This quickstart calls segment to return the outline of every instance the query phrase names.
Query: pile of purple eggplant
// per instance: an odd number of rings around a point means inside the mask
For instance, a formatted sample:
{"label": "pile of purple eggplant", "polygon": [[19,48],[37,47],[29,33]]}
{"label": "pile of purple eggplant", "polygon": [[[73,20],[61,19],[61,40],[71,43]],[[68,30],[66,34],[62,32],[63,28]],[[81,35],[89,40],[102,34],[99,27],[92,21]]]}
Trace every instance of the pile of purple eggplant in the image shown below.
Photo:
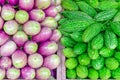
{"label": "pile of purple eggplant", "polygon": [[0,80],[5,79],[36,79],[45,80],[49,78],[52,74],[55,69],[59,66],[60,62],[60,57],[55,53],[57,53],[59,40],[61,37],[61,33],[58,29],[57,31],[58,24],[57,22],[59,21],[61,17],[60,13],[62,10],[62,8],[60,4],[61,2],[61,0],[0,0]]}

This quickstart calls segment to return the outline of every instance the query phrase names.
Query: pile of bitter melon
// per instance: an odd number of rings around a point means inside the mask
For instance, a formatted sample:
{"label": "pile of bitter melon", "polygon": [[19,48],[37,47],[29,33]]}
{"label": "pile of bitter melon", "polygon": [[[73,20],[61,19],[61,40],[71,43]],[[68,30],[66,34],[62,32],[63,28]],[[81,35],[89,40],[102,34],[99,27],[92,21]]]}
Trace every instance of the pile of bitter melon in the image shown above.
{"label": "pile of bitter melon", "polygon": [[103,80],[111,79],[115,78],[120,79],[120,1],[119,3],[120,0],[63,0],[62,3],[61,3],[64,9],[62,13],[63,17],[64,18],[59,21],[60,26],[59,29],[62,32],[63,36],[61,39],[61,44],[66,47],[63,49],[63,53],[66,58],[65,64],[66,68],[66,77],[69,78],[73,79],[82,78],[87,79],[85,78],[92,79],[105,79]]}

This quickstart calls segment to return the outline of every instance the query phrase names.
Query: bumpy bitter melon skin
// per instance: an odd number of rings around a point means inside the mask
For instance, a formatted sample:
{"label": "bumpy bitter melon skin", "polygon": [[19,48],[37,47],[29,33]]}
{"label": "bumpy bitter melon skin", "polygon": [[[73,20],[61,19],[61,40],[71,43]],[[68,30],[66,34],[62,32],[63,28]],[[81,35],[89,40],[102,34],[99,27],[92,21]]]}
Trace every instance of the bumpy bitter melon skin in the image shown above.
{"label": "bumpy bitter melon skin", "polygon": [[91,44],[89,42],[88,45],[87,49],[88,55],[90,58],[90,59],[94,59],[93,60],[98,58],[99,57],[99,53],[98,50],[96,50],[91,48]]}
{"label": "bumpy bitter melon skin", "polygon": [[68,37],[64,36],[60,39],[62,40],[60,41],[63,46],[68,47],[73,47],[75,45],[75,41]]}
{"label": "bumpy bitter melon skin", "polygon": [[78,10],[78,7],[76,3],[74,2],[76,1],[70,0],[62,0],[62,4],[61,4],[64,9],[69,10]]}
{"label": "bumpy bitter melon skin", "polygon": [[115,16],[113,20],[113,22],[120,22],[120,10]]}
{"label": "bumpy bitter melon skin", "polygon": [[95,36],[91,42],[91,45],[93,49],[97,49],[97,50],[102,48],[104,43],[104,39],[102,34],[97,34],[99,35]]}
{"label": "bumpy bitter melon skin", "polygon": [[120,51],[115,51],[114,56],[119,63],[120,61]]}
{"label": "bumpy bitter melon skin", "polygon": [[88,55],[86,54],[88,53],[85,53],[78,56],[78,61],[80,65],[85,65],[86,66],[90,65],[91,60],[90,59]]}
{"label": "bumpy bitter melon skin", "polygon": [[93,23],[93,22],[84,21],[78,20],[67,20],[65,23],[64,25],[64,23],[59,26],[59,29],[64,31],[69,32],[82,31],[86,29],[89,25]]}
{"label": "bumpy bitter melon skin", "polygon": [[105,33],[104,37],[105,39],[105,43],[106,47],[110,49],[114,49],[118,46],[118,42],[117,37],[111,30],[106,30]]}
{"label": "bumpy bitter melon skin", "polygon": [[98,4],[99,6],[99,1],[97,0],[87,0],[85,1],[93,7],[93,8],[97,8]]}
{"label": "bumpy bitter melon skin", "polygon": [[98,21],[106,21],[112,19],[117,12],[117,10],[116,9],[112,9],[110,10],[106,10],[99,13],[95,16],[95,20]]}
{"label": "bumpy bitter melon skin", "polygon": [[63,35],[64,36],[70,37],[71,32],[70,34],[70,32],[66,32],[62,30],[59,29],[59,30]]}
{"label": "bumpy bitter melon skin", "polygon": [[105,67],[103,67],[103,68],[99,70],[99,75],[101,79],[106,80],[110,78],[111,76],[111,70]]}
{"label": "bumpy bitter melon skin", "polygon": [[118,2],[114,1],[104,1],[100,2],[97,8],[101,10],[105,10],[114,9],[118,8],[119,5]]}
{"label": "bumpy bitter melon skin", "polygon": [[111,25],[110,23],[112,31],[117,35],[120,36],[120,22],[111,22]]}
{"label": "bumpy bitter melon skin", "polygon": [[104,66],[104,58],[101,56],[98,57],[98,58],[92,61],[92,65],[94,69],[99,70],[103,68]]}
{"label": "bumpy bitter melon skin", "polygon": [[79,1],[81,2],[77,2],[78,6],[80,9],[82,11],[93,17],[93,16],[97,14],[96,10],[91,6],[85,2],[83,1]]}
{"label": "bumpy bitter melon skin", "polygon": [[73,48],[75,54],[79,55],[85,52],[86,51],[86,47],[87,47],[85,43],[81,42],[83,43],[78,43],[74,46],[74,50]]}
{"label": "bumpy bitter melon skin", "polygon": [[80,78],[86,78],[88,75],[88,68],[86,66],[78,65],[76,69],[77,76]]}
{"label": "bumpy bitter melon skin", "polygon": [[99,52],[100,55],[104,57],[109,57],[113,56],[114,52],[114,50],[110,49],[105,46],[101,48]]}
{"label": "bumpy bitter melon skin", "polygon": [[74,52],[72,48],[64,48],[62,51],[63,55],[68,58],[76,57],[77,56]]}
{"label": "bumpy bitter melon skin", "polygon": [[84,42],[88,42],[92,40],[97,34],[99,34],[103,26],[103,24],[99,23],[95,23],[91,25],[84,31],[84,32],[82,36],[82,38]]}
{"label": "bumpy bitter melon skin", "polygon": [[88,78],[90,78],[92,80],[97,80],[99,77],[99,72],[93,68],[89,68],[89,69],[88,73],[89,71]]}
{"label": "bumpy bitter melon skin", "polygon": [[88,22],[92,21],[90,22],[95,22],[91,16],[90,16],[86,13],[79,11],[63,11],[62,14],[65,18],[72,20],[76,20],[74,19],[84,21],[90,21]]}
{"label": "bumpy bitter melon skin", "polygon": [[59,24],[63,24],[67,21],[69,20],[66,18],[62,18],[64,19],[59,20],[58,24],[59,22]]}
{"label": "bumpy bitter melon skin", "polygon": [[119,69],[119,63],[116,58],[112,57],[109,57],[105,59],[105,65],[108,69],[113,70],[117,69],[118,67]]}
{"label": "bumpy bitter melon skin", "polygon": [[118,40],[118,43],[117,50],[120,50],[120,38],[116,39]]}
{"label": "bumpy bitter melon skin", "polygon": [[114,70],[112,70],[112,77],[119,80],[120,78],[120,67]]}
{"label": "bumpy bitter melon skin", "polygon": [[77,42],[84,42],[82,40],[82,36],[83,32],[82,31],[80,32],[74,32],[71,34],[70,35],[73,40]]}
{"label": "bumpy bitter melon skin", "polygon": [[67,69],[66,72],[66,77],[69,79],[73,79],[74,77],[74,80],[77,76],[76,71],[75,69]]}

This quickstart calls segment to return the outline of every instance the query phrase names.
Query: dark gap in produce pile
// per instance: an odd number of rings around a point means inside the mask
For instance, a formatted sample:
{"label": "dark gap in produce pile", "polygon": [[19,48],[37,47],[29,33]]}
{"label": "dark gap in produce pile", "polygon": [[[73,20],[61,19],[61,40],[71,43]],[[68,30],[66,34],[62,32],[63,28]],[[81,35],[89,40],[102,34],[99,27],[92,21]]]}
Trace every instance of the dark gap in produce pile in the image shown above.
{"label": "dark gap in produce pile", "polygon": [[28,80],[37,79],[42,80],[46,80],[52,76],[56,79],[56,68],[59,66],[60,62],[60,58],[57,54],[58,48],[58,44],[59,40],[61,37],[61,32],[57,29],[58,27],[58,23],[56,23],[60,20],[61,16],[60,11],[61,13],[62,8],[60,4],[62,0],[0,0],[0,80],[6,79],[13,80],[21,79]]}
{"label": "dark gap in produce pile", "polygon": [[88,79],[95,80],[100,79],[104,80],[113,79],[120,79],[120,0],[62,0],[62,2],[61,4],[64,9],[61,14],[62,14],[63,18],[59,21],[60,27],[59,25],[59,29],[63,35],[60,42],[65,47],[63,50],[63,54],[66,58],[65,64],[66,70],[66,79]]}

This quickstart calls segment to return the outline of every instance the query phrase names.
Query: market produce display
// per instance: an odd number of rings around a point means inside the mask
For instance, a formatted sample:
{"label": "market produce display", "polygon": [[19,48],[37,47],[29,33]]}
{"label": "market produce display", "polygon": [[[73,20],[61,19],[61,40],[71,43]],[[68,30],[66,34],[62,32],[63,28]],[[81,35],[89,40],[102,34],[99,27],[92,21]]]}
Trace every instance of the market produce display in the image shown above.
{"label": "market produce display", "polygon": [[0,0],[0,80],[6,79],[11,80],[15,80],[20,79],[29,80],[36,79],[43,80],[47,80],[52,75],[55,79],[56,77],[56,69],[60,63],[60,57],[56,54],[58,49],[58,44],[59,40],[61,37],[61,32],[57,29],[58,27],[58,23],[56,23],[60,20],[61,16],[60,12],[62,11],[62,8],[60,4],[62,0]]}
{"label": "market produce display", "polygon": [[63,35],[60,41],[61,43],[65,48],[62,50],[63,54],[66,58],[65,62],[66,72],[66,79],[90,79],[95,80],[100,79],[104,80],[113,79],[120,79],[120,0],[62,0],[62,2],[61,4],[64,9],[61,14],[62,14],[63,18],[59,21],[60,27],[59,25],[59,29]]}

